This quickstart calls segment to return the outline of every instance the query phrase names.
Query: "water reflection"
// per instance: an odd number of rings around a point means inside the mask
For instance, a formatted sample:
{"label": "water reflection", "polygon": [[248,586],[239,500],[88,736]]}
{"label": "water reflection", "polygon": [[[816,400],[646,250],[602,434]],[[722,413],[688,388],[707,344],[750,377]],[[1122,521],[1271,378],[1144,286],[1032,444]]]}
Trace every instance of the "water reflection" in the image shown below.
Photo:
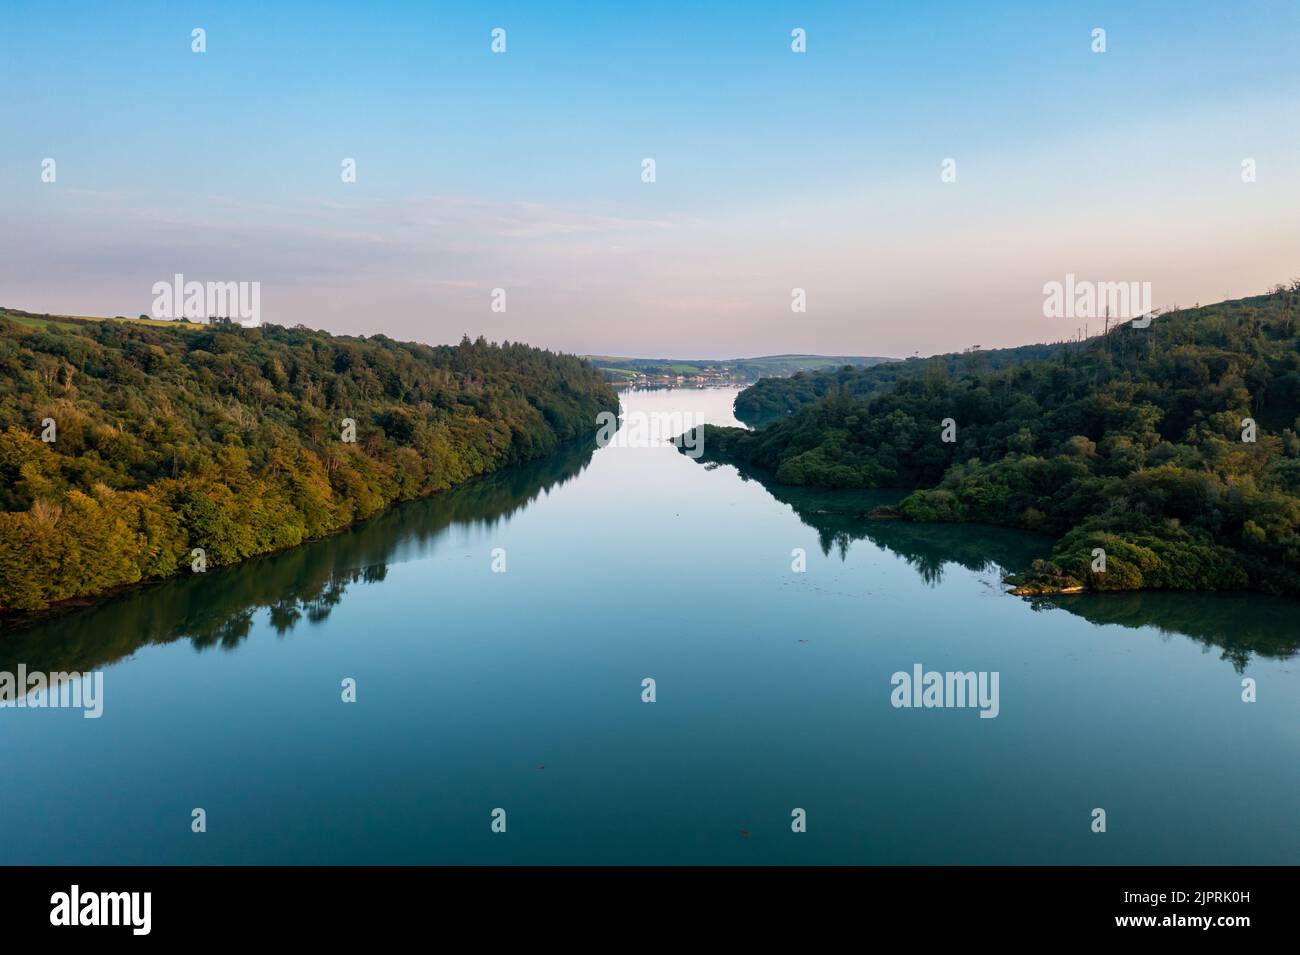
{"label": "water reflection", "polygon": [[1182,635],[1221,652],[1221,658],[1231,662],[1239,672],[1244,671],[1252,656],[1286,659],[1300,651],[1300,629],[1294,622],[1300,609],[1295,600],[1250,593],[1219,593],[1189,594],[1155,591],[1121,593],[1062,595],[1032,599],[1035,610],[1060,609],[1082,617],[1097,625],[1115,625],[1129,628],[1154,627],[1164,635]]}
{"label": "water reflection", "polygon": [[304,621],[317,624],[327,618],[352,584],[384,581],[389,563],[428,555],[450,525],[494,527],[545,493],[581,474],[592,458],[595,442],[572,442],[544,460],[510,468],[439,495],[393,508],[370,520],[325,539],[201,575],[177,577],[28,623],[0,639],[0,670],[14,671],[21,662],[31,671],[91,671],[128,656],[147,645],[189,639],[196,649],[235,647],[250,635],[257,612],[266,609],[274,631],[284,636]]}
{"label": "water reflection", "polygon": [[[327,619],[351,586],[384,581],[389,565],[431,555],[450,526],[492,528],[552,489],[580,475],[592,458],[594,442],[570,444],[546,460],[507,470],[446,493],[398,507],[325,540],[230,567],[153,584],[30,623],[0,639],[0,670],[13,671],[22,662],[33,672],[84,671],[101,668],[150,645],[188,639],[196,650],[236,647],[252,633],[259,611],[278,635]],[[1051,547],[1048,539],[1004,528],[863,519],[870,508],[895,503],[902,493],[828,491],[777,485],[760,472],[734,470],[729,466],[714,479],[755,481],[815,532],[823,552],[844,558],[855,541],[865,541],[898,555],[929,585],[938,587],[953,564],[977,574],[1020,570]],[[1289,623],[1296,616],[1297,602],[1249,594],[1142,593],[1073,595],[1033,600],[1034,610],[1068,612],[1098,625],[1157,629],[1162,634],[1180,634],[1217,650],[1240,671],[1255,656],[1287,659],[1300,651],[1300,629]]]}
{"label": "water reflection", "polygon": [[863,516],[874,507],[896,504],[906,493],[898,491],[832,491],[774,484],[766,474],[748,469],[737,469],[742,481],[755,481],[778,501],[790,507],[802,522],[816,531],[823,554],[838,553],[843,559],[854,541],[865,540],[894,553],[908,563],[929,586],[942,584],[945,566],[954,564],[974,572],[1017,570],[1048,553],[1051,542],[1045,538],[1005,528],[980,525],[919,524],[905,521],[867,519]]}
{"label": "water reflection", "polygon": [[[1046,538],[1009,529],[981,525],[919,524],[904,521],[867,519],[863,516],[873,507],[896,503],[905,492],[881,491],[831,491],[778,485],[760,471],[740,470],[740,480],[759,482],[773,498],[789,506],[802,522],[816,531],[824,553],[838,552],[843,559],[854,541],[865,540],[899,555],[931,586],[941,583],[945,565],[954,564],[975,572],[1021,570],[1050,550],[1051,542]],[[1035,598],[1030,602],[1036,611],[1060,610],[1082,617],[1095,625],[1114,625],[1129,628],[1154,628],[1164,635],[1182,635],[1221,652],[1221,657],[1242,672],[1253,656],[1286,660],[1300,651],[1300,627],[1294,624],[1300,604],[1295,600],[1250,593],[1182,593],[1151,591],[1145,592],[1064,595]],[[721,467],[715,461],[706,468]]]}

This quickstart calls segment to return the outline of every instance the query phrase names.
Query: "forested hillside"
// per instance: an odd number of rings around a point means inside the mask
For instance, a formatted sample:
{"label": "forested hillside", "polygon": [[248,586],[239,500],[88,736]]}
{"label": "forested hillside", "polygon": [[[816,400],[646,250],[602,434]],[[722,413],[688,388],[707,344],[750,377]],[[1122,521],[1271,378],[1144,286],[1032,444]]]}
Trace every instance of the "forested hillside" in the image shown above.
{"label": "forested hillside", "polygon": [[[1256,589],[1300,595],[1300,341],[1300,286],[1298,282],[1267,295],[1162,315],[1145,330],[1124,325],[1082,347],[1072,346],[1041,360],[955,374],[947,358],[862,397],[846,386],[827,389],[821,398],[758,432],[708,427],[704,439],[705,458],[740,461],[772,472],[779,483],[816,486],[921,488],[902,502],[901,513],[915,520],[979,521],[1044,531],[1058,538],[1051,560],[1038,563],[1018,580],[1026,591],[1070,589]],[[891,366],[857,373],[868,377]]]}
{"label": "forested hillside", "polygon": [[402,501],[439,491],[501,467],[548,454],[563,440],[594,433],[599,411],[617,411],[617,396],[587,362],[518,344],[463,340],[459,345],[434,347],[388,339],[337,337],[304,328],[217,326],[171,328],[127,321],[24,324],[0,318],[0,610],[23,611],[192,568],[197,547],[209,568],[314,539]]}
{"label": "forested hillside", "polygon": [[758,427],[783,417],[833,391],[857,397],[866,397],[899,381],[920,376],[936,365],[941,365],[947,374],[956,375],[1001,369],[1010,365],[1048,358],[1068,348],[1083,347],[1076,343],[1030,345],[1013,348],[974,351],[898,361],[881,360],[870,366],[844,366],[834,369],[798,372],[788,377],[763,378],[740,393],[734,403],[736,417],[747,425]]}

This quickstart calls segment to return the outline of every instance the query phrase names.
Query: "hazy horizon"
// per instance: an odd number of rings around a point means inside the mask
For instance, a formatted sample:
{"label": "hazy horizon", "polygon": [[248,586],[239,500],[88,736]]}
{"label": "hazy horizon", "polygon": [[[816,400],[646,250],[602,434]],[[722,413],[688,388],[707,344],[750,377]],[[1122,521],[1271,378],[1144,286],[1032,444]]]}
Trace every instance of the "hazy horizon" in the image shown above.
{"label": "hazy horizon", "polygon": [[[481,334],[581,354],[714,359],[789,354],[898,357],[1072,338],[1084,322],[1043,317],[1043,283],[1065,279],[1149,282],[1158,308],[1253,295],[1300,274],[1299,130],[1290,122],[1300,98],[1294,42],[1300,7],[1275,1],[1227,12],[1206,3],[1094,4],[1081,11],[1021,3],[984,11],[953,3],[872,11],[851,4],[737,6],[588,9],[578,4],[433,11],[399,2],[356,8],[140,5],[129,10],[21,2],[11,6],[1,43],[12,92],[0,106],[7,141],[0,162],[7,230],[0,239],[0,304],[42,312],[133,315],[150,312],[152,284],[178,273],[202,281],[261,282],[263,321],[438,343]],[[790,312],[793,288],[806,290],[807,313]],[[492,29],[506,29],[507,52],[492,53]],[[806,30],[807,53],[791,52],[794,28]],[[192,52],[191,29],[205,29],[206,52]],[[509,295],[505,313],[491,311],[494,288]],[[1091,50],[1093,29],[1106,30],[1106,52]],[[655,159],[655,182],[642,182],[642,159]],[[44,160],[57,161],[57,181],[41,181]],[[356,182],[342,182],[343,160],[356,160]],[[944,160],[955,159],[956,181],[940,180]]]}

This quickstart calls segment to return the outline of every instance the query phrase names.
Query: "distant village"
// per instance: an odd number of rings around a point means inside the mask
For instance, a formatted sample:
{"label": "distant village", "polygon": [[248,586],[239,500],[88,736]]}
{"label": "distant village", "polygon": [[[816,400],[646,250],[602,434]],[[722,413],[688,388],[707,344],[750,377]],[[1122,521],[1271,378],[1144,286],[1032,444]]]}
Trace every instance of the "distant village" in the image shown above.
{"label": "distant village", "polygon": [[729,366],[724,365],[708,368],[697,372],[680,374],[637,372],[630,376],[619,376],[615,379],[636,387],[680,385],[713,386],[754,380],[753,376]]}
{"label": "distant village", "polygon": [[751,383],[766,377],[785,377],[801,372],[849,365],[861,367],[892,359],[862,356],[827,356],[791,354],[735,359],[654,359],[587,355],[582,357],[593,362],[611,382],[638,387],[694,386],[700,387]]}

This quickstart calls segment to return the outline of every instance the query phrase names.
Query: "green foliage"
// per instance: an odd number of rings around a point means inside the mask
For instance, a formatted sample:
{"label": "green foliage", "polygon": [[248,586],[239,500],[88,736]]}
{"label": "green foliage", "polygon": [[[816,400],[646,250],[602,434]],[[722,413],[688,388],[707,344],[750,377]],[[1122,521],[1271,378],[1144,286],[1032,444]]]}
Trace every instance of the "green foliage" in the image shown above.
{"label": "green foliage", "polygon": [[[920,488],[902,501],[899,510],[914,521],[974,521],[1040,530],[1060,538],[1051,558],[1020,579],[1026,589],[1252,589],[1300,595],[1300,348],[1300,283],[1262,296],[1161,316],[1147,330],[1124,326],[1083,344],[993,353],[984,365],[970,365],[971,355],[941,356],[907,370],[905,363],[759,383],[736,400],[753,409],[776,397],[793,405],[793,412],[757,432],[713,427],[705,435],[706,456],[764,468],[781,483],[821,487]],[[1092,573],[1093,548],[1107,551],[1106,574]],[[1242,421],[1249,416],[1259,424],[1256,441],[1243,441]],[[941,441],[944,418],[956,422],[956,441]]]}
{"label": "green foliage", "polygon": [[[562,441],[594,433],[599,412],[617,410],[617,398],[591,364],[518,344],[463,340],[458,346],[434,347],[388,339],[336,337],[302,328],[220,326],[172,328],[125,321],[35,325],[0,318],[0,610],[27,611],[189,568],[192,548],[202,548],[211,567],[299,544],[376,514],[391,503],[428,495],[505,466],[550,454]],[[48,444],[39,438],[46,417],[56,422],[57,440]],[[343,418],[356,421],[356,443],[341,441]]]}
{"label": "green foliage", "polygon": [[[1251,584],[1245,567],[1230,548],[1217,545],[1205,530],[1187,531],[1175,521],[1160,523],[1136,521],[1132,515],[1089,518],[1058,541],[1049,560],[1023,579],[1028,583],[1048,577],[1078,581],[1086,589],[1103,591],[1147,589],[1184,590],[1243,589]],[[1098,550],[1105,553],[1105,572],[1093,571]]]}
{"label": "green foliage", "polygon": [[[839,363],[841,367],[825,370],[806,367],[793,369],[789,377],[765,377],[743,391],[735,401],[735,413],[739,420],[756,427],[778,420],[834,392],[860,399],[910,379],[940,382],[953,376],[999,369],[1029,361],[1045,359],[1079,345],[1062,343],[1033,345],[985,351],[973,351],[899,361],[873,359]],[[768,376],[779,373],[767,370]]]}

